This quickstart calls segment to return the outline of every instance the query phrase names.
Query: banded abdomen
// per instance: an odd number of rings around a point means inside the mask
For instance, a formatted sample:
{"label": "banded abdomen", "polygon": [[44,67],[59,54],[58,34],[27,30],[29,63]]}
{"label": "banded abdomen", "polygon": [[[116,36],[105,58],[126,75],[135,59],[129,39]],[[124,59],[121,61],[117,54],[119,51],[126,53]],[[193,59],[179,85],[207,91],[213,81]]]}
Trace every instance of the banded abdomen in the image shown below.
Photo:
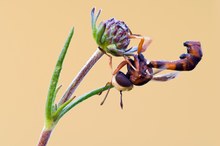
{"label": "banded abdomen", "polygon": [[200,42],[190,41],[188,41],[184,43],[184,47],[185,45],[187,48],[187,53],[180,56],[180,60],[172,61],[150,61],[149,66],[153,68],[167,69],[172,70],[185,71],[189,71],[194,69],[201,59],[203,55],[202,53],[201,46]]}

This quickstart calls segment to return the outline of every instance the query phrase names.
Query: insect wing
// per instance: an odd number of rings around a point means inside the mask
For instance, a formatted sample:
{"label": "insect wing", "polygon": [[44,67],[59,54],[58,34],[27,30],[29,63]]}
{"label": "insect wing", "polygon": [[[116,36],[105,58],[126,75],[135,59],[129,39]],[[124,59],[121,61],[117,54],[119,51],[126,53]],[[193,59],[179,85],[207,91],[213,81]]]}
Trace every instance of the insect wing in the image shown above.
{"label": "insect wing", "polygon": [[179,73],[180,72],[173,72],[171,73],[159,75],[153,77],[152,80],[157,81],[162,81],[162,82],[171,80],[172,79],[176,78]]}

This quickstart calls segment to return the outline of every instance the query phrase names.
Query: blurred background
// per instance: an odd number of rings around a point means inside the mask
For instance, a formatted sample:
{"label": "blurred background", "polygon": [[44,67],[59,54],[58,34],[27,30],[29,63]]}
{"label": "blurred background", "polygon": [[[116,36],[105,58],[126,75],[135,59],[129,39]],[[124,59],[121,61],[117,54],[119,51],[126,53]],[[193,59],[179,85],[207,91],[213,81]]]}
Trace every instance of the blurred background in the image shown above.
{"label": "blurred background", "polygon": [[[58,95],[60,97],[76,74],[94,52],[97,46],[91,35],[90,12],[94,6],[102,11],[99,21],[108,19],[112,17],[125,21],[132,31],[134,33],[152,37],[153,41],[150,47],[144,54],[149,60],[175,60],[187,49],[181,44],[188,40],[196,40],[201,41],[204,57],[195,70],[188,72],[181,72],[177,79],[164,83],[152,82],[140,87],[135,87],[132,91],[123,93],[124,109],[120,110],[119,101],[120,94],[117,90],[112,89],[106,102],[103,106],[99,105],[104,97],[105,93],[100,96],[96,96],[82,103],[61,119],[53,133],[47,146],[58,146],[62,145],[69,146],[77,145],[104,146],[120,145],[132,146],[136,145],[143,146],[208,146],[220,146],[220,116],[219,76],[220,72],[218,60],[219,55],[220,13],[220,1],[216,0],[203,1],[199,0],[150,0],[120,1],[116,0],[106,1],[83,1],[66,0],[62,1],[54,0],[40,0],[36,1],[22,0],[17,1],[11,0],[0,0],[0,7],[0,55],[1,71],[0,75],[1,103],[0,109],[1,113],[0,126],[0,145],[9,146],[27,146],[36,145],[43,126],[45,101],[50,80],[56,61],[71,28],[75,26],[75,33],[65,60],[59,83],[63,85]],[[104,56],[91,70],[77,90],[74,95],[78,96],[91,90],[104,85],[111,79],[111,71],[108,64],[109,58]],[[113,67],[116,67],[123,58],[113,58]],[[139,41],[132,41],[131,45],[137,45]]]}

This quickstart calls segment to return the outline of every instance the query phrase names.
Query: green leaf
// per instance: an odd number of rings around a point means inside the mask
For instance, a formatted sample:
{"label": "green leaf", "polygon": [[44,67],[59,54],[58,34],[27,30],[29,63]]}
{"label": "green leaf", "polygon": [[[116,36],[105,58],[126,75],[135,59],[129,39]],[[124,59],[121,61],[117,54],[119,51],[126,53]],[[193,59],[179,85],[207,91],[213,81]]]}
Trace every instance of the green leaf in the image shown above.
{"label": "green leaf", "polygon": [[72,97],[74,98],[71,98],[61,105],[59,107],[53,114],[53,118],[55,122],[56,121],[58,116],[59,116],[63,109],[76,97]]}
{"label": "green leaf", "polygon": [[67,39],[63,48],[57,61],[53,74],[51,79],[49,88],[47,98],[45,110],[45,114],[46,122],[45,124],[46,128],[50,128],[51,127],[53,123],[53,117],[52,119],[53,112],[52,114],[53,110],[54,101],[56,96],[56,92],[57,84],[59,79],[60,73],[62,69],[62,65],[67,51],[71,40],[74,33],[74,28],[72,28]]}
{"label": "green leaf", "polygon": [[87,93],[83,95],[78,97],[79,98],[75,98],[72,102],[68,103],[69,104],[64,107],[66,108],[63,108],[59,115],[57,119],[57,121],[65,114],[71,109],[83,101],[89,98],[102,92],[110,89],[113,88],[113,85],[109,84],[105,86],[94,90]]}
{"label": "green leaf", "polygon": [[101,12],[101,10],[98,10],[98,12],[96,16],[95,13],[95,8],[93,8],[91,12],[91,23],[92,27],[93,37],[96,38],[96,34],[97,30],[96,25],[97,20]]}

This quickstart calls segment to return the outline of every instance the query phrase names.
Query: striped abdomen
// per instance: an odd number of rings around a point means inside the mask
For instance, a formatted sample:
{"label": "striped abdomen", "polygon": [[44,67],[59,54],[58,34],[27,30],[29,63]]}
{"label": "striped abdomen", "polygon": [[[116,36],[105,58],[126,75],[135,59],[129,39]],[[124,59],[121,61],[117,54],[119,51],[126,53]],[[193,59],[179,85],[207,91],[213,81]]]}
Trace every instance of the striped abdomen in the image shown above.
{"label": "striped abdomen", "polygon": [[188,41],[184,43],[184,47],[185,45],[187,48],[187,53],[180,56],[180,60],[172,61],[151,61],[149,64],[150,67],[164,69],[174,70],[183,71],[189,71],[194,69],[201,59],[203,55],[202,53],[201,46],[200,42]]}

